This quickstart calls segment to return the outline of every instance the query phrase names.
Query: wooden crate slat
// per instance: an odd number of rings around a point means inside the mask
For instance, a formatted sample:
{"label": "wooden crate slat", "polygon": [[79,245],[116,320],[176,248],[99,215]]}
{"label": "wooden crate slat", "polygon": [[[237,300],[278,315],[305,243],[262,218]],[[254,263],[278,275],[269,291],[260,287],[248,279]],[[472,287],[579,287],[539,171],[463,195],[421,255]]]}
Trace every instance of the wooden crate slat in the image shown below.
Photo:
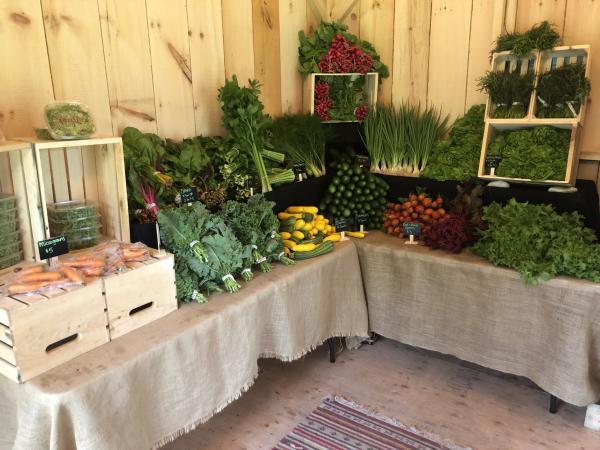
{"label": "wooden crate slat", "polygon": [[71,200],[85,200],[85,194],[83,172],[82,152],[81,147],[70,147],[65,149],[67,165],[69,185],[70,195]]}
{"label": "wooden crate slat", "polygon": [[52,141],[38,140],[34,138],[22,138],[34,144],[36,148],[40,149],[66,148],[75,147],[82,147],[96,145],[102,145],[120,143],[122,139],[119,137],[93,137],[89,139],[62,141]]}
{"label": "wooden crate slat", "polygon": [[10,329],[9,327],[1,323],[0,324],[0,342],[2,342],[7,345],[12,347],[12,338],[11,334]]}
{"label": "wooden crate slat", "polygon": [[117,194],[117,199],[116,203],[118,208],[118,214],[120,225],[120,233],[114,235],[113,237],[125,242],[129,242],[130,240],[129,215],[125,168],[124,161],[124,154],[122,142],[120,141],[111,146],[114,153],[114,169],[116,178]]}
{"label": "wooden crate slat", "polygon": [[[21,159],[25,184],[29,225],[31,236],[32,255],[26,254],[27,261],[39,260],[39,251],[37,247],[37,241],[45,239],[46,234],[44,214],[45,208],[45,194],[42,183],[39,177],[39,167],[37,158],[33,150],[25,150],[21,151]],[[21,227],[26,226],[21,223]]]}
{"label": "wooden crate slat", "polygon": [[55,199],[52,182],[52,170],[50,160],[50,155],[49,150],[41,150],[37,156],[36,156],[39,162],[39,170],[46,175],[42,177],[43,189],[44,193],[45,201],[50,202],[55,202]]}
{"label": "wooden crate slat", "polygon": [[26,305],[32,305],[39,302],[48,300],[48,297],[38,294],[15,294],[10,296],[10,298],[14,299]]}
{"label": "wooden crate slat", "polygon": [[96,156],[94,151],[94,147],[88,147],[81,147],[82,155],[82,165],[83,163],[82,171],[85,199],[97,203],[99,199],[98,194],[98,178],[96,168]]}
{"label": "wooden crate slat", "polygon": [[17,383],[21,382],[17,368],[13,365],[2,359],[0,359],[0,373],[13,381]]}
{"label": "wooden crate slat", "polygon": [[[32,149],[25,149],[23,150],[16,150],[9,153],[10,161],[10,168],[12,176],[18,212],[19,227],[23,248],[24,260],[29,261],[35,260],[35,255],[33,231],[30,215],[27,186],[28,184],[28,178],[32,178],[35,188],[34,192],[37,192],[37,175],[32,158]],[[39,211],[36,207],[32,213],[37,215]],[[29,164],[26,165],[27,156],[29,156]],[[28,168],[25,174],[26,167]]]}
{"label": "wooden crate slat", "polygon": [[16,361],[12,346],[8,345],[1,341],[0,342],[0,359],[2,359],[13,365],[16,365]]}
{"label": "wooden crate slat", "polygon": [[51,169],[51,173],[54,196],[56,202],[68,201],[71,200],[69,189],[65,153],[65,148],[53,148],[49,150]]}

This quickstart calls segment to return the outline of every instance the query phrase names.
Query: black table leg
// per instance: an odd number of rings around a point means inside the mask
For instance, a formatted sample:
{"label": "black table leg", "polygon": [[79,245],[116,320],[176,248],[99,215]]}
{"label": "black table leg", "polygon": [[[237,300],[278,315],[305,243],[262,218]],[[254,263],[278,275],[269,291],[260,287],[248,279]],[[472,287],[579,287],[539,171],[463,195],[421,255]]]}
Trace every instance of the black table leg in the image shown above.
{"label": "black table leg", "polygon": [[550,394],[549,411],[551,414],[555,414],[557,412],[558,406],[558,399],[554,395]]}
{"label": "black table leg", "polygon": [[336,359],[335,338],[328,338],[327,342],[329,349],[329,355],[330,361],[331,363],[335,363]]}

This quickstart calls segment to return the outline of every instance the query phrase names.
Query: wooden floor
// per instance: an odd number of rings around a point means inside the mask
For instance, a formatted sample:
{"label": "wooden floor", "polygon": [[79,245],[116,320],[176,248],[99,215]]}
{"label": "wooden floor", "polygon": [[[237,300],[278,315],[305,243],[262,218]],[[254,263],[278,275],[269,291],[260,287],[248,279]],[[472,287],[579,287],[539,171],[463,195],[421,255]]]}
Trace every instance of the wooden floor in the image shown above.
{"label": "wooden floor", "polygon": [[563,404],[554,416],[547,412],[548,396],[527,380],[485,369],[445,356],[408,347],[389,340],[380,340],[373,345],[341,353],[336,364],[329,364],[326,349],[322,347],[301,360],[291,363],[268,360],[260,361],[261,374],[250,391],[205,424],[165,448],[178,450],[203,449],[269,449],[304,416],[313,410],[325,395],[336,393],[418,429],[431,432],[473,449],[562,449],[600,449],[600,433],[583,428],[585,409]]}

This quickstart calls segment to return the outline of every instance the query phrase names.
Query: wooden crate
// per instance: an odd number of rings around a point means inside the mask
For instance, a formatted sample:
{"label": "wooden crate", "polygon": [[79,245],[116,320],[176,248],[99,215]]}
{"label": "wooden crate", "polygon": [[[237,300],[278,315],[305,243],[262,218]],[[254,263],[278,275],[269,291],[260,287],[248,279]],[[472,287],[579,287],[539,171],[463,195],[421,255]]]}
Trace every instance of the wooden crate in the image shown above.
{"label": "wooden crate", "polygon": [[[523,75],[530,73],[537,74],[539,62],[539,56],[538,52],[533,52],[526,56],[522,57],[516,57],[510,52],[506,51],[504,52],[494,53],[492,57],[491,67],[490,71],[513,72],[517,72]],[[532,94],[526,114],[523,118],[513,118],[509,119],[492,117],[495,107],[488,95],[486,103],[485,117],[486,121],[497,124],[512,123],[527,123],[531,118],[532,114],[534,94]]]}
{"label": "wooden crate", "polygon": [[43,208],[39,188],[39,182],[36,167],[34,152],[30,143],[14,141],[2,141],[0,145],[0,192],[15,195],[17,204],[19,227],[23,249],[23,260],[32,262],[38,259],[37,242],[45,238]]}
{"label": "wooden crate", "polygon": [[[372,109],[376,107],[379,84],[379,74],[376,72],[370,72],[365,74],[357,73],[312,73],[305,79],[304,92],[305,97],[304,104],[305,108],[310,114],[314,114],[315,85],[319,77],[339,76],[346,77],[366,77],[364,90],[369,108]],[[357,122],[357,120],[347,121],[342,121],[332,120],[325,123],[352,122]]]}
{"label": "wooden crate", "polygon": [[126,185],[122,141],[120,136],[69,141],[49,141],[31,140],[35,153],[43,208],[42,206],[45,228],[44,233],[47,238],[51,237],[46,207],[47,203],[74,200],[87,200],[96,203],[102,218],[102,234],[106,237],[128,242],[130,237]]}
{"label": "wooden crate", "polygon": [[162,317],[177,309],[174,266],[174,258],[172,254],[155,252],[149,260],[142,263],[131,263],[126,272],[105,277],[103,281],[106,301],[110,338],[114,339]]}
{"label": "wooden crate", "polygon": [[[560,67],[566,64],[571,64],[579,62],[585,65],[585,75],[589,80],[591,67],[591,54],[589,45],[579,45],[575,46],[569,46],[559,47],[546,51],[540,52],[540,61],[538,69],[538,76],[554,68]],[[551,125],[562,124],[574,124],[583,123],[586,109],[587,98],[583,100],[579,112],[576,117],[568,118],[540,118],[536,117],[536,113],[538,104],[537,99],[537,92],[534,92],[535,97],[533,102],[531,122],[538,124],[547,124]]]}
{"label": "wooden crate", "polygon": [[485,166],[485,159],[489,145],[492,141],[499,131],[512,130],[531,128],[539,125],[525,124],[498,124],[486,123],[485,126],[478,172],[478,177],[489,181],[500,180],[520,184],[553,185],[559,185],[572,186],[576,183],[578,161],[579,157],[578,152],[579,126],[571,124],[561,124],[555,125],[556,127],[571,130],[571,136],[564,180],[535,180],[519,178],[514,178],[502,177],[490,174]]}
{"label": "wooden crate", "polygon": [[0,298],[0,373],[14,381],[21,383],[70,360],[109,341],[105,309],[105,302],[102,290],[102,281],[98,279],[84,286],[68,290],[57,289],[40,295],[17,295]]}

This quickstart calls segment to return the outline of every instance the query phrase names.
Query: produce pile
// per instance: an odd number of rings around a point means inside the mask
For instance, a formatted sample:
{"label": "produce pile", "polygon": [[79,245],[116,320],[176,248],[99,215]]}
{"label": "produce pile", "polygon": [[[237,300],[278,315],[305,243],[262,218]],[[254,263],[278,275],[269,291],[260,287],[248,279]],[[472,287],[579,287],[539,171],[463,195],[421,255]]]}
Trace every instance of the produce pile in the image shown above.
{"label": "produce pile", "polygon": [[[389,70],[380,60],[379,56],[371,44],[347,32],[347,26],[340,22],[321,22],[312,35],[307,37],[303,31],[299,31],[299,72],[305,77],[312,73],[363,74],[374,72],[378,72],[380,81],[389,76]],[[315,80],[314,107],[315,114],[324,121],[360,121],[364,119],[369,110],[368,98],[364,91],[366,76],[354,76],[320,76]]]}
{"label": "produce pile", "polygon": [[374,111],[369,112],[363,124],[363,141],[371,159],[371,171],[390,175],[419,176],[425,170],[435,142],[445,134],[448,117],[443,118],[440,112],[432,107],[422,108],[417,106],[404,103],[397,109],[390,107],[380,106]]}
{"label": "produce pile", "polygon": [[367,215],[366,228],[371,229],[380,229],[383,223],[382,215],[386,205],[386,195],[388,188],[387,183],[381,178],[360,167],[352,161],[352,157],[348,156],[330,166],[336,171],[318,208],[333,222],[337,217],[352,221],[359,215]]}
{"label": "produce pile", "polygon": [[484,129],[484,119],[485,105],[473,105],[463,117],[457,119],[454,123],[447,138],[437,141],[434,146],[427,165],[422,174],[425,177],[440,180],[456,180],[463,181],[477,176],[479,162]]}
{"label": "produce pile", "polygon": [[500,131],[489,146],[487,155],[500,156],[501,160],[495,172],[497,176],[512,178],[518,178],[536,180],[564,180],[566,175],[566,167],[571,135],[571,130],[545,126],[539,126],[518,130]]}
{"label": "produce pile", "polygon": [[439,196],[435,199],[422,192],[418,194],[412,193],[405,199],[400,199],[402,203],[397,203],[391,202],[387,204],[387,208],[384,212],[384,221],[383,226],[387,234],[394,236],[403,237],[404,233],[402,227],[404,223],[417,223],[421,225],[421,233],[424,233],[429,227],[445,217],[446,211],[443,206],[444,202],[443,198]]}
{"label": "produce pile", "polygon": [[506,71],[501,68],[497,71],[488,71],[483,77],[478,80],[479,90],[486,93],[489,96],[494,106],[489,116],[496,118],[522,118],[526,116],[531,98],[531,94],[534,86],[535,76],[533,72],[528,72],[522,75],[518,69],[512,71]]}
{"label": "produce pile", "polygon": [[545,118],[568,118],[575,117],[579,112],[582,104],[591,91],[591,85],[589,80],[585,75],[585,65],[578,63],[566,64],[560,67],[552,69],[540,75],[536,86],[537,102],[536,117]]}
{"label": "produce pile", "polygon": [[567,275],[600,283],[600,246],[594,232],[582,225],[582,217],[576,213],[557,213],[551,205],[536,205],[518,202],[513,199],[507,205],[493,204],[484,208],[483,218],[487,223],[487,228],[480,232],[479,240],[473,247],[473,252],[485,258],[496,265],[508,267],[518,271],[526,283],[535,284],[540,280],[547,280],[559,275]]}
{"label": "produce pile", "polygon": [[303,260],[329,253],[333,250],[333,242],[340,241],[340,234],[335,232],[335,230],[328,219],[323,216],[318,214],[319,210],[314,206],[290,206],[285,211],[277,214],[280,222],[279,229],[279,234],[283,241],[285,247],[284,251],[291,258],[295,260]]}
{"label": "produce pile", "polygon": [[191,301],[204,302],[211,292],[222,291],[221,285],[227,293],[237,292],[242,286],[235,280],[238,276],[247,281],[253,279],[252,270],[257,266],[263,273],[270,270],[270,262],[276,261],[288,265],[293,264],[292,260],[286,257],[283,242],[278,233],[279,221],[272,211],[274,203],[267,201],[260,195],[254,195],[245,204],[231,200],[223,204],[218,212],[212,213],[201,202],[196,202],[189,206],[162,209],[158,214],[158,221],[160,228],[162,241],[166,249],[175,255],[175,265],[177,296],[180,301],[187,302]]}

